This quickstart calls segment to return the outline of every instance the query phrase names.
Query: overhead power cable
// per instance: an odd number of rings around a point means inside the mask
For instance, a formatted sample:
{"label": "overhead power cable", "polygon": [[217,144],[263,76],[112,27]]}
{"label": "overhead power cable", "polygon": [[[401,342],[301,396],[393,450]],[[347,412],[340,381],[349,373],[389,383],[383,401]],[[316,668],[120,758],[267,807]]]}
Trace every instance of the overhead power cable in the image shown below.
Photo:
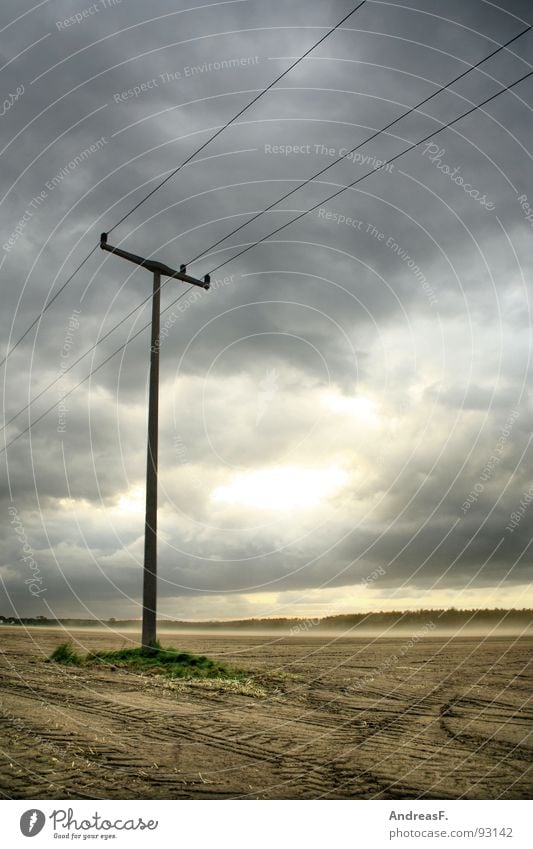
{"label": "overhead power cable", "polygon": [[[228,264],[250,250],[316,209],[320,206],[354,186],[407,153],[419,145],[424,143],[438,134],[487,104],[533,75],[533,70],[521,77],[454,119],[384,162],[379,168],[374,169],[346,186],[342,187],[337,191],[317,204],[301,213],[262,238],[251,244],[216,267],[211,273]],[[35,425],[56,408],[57,404],[70,396],[73,392],[106,364],[151,325],[150,321],[137,331],[134,335],[118,348],[72,388],[12,439],[0,450],[0,454],[6,452],[9,447],[17,441]],[[170,309],[190,291],[191,286],[162,311],[162,315]]]}
{"label": "overhead power cable", "polygon": [[[229,120],[196,149],[126,213],[106,232],[111,233],[190,162],[260,99],[322,43],[337,30],[356,12],[368,1],[362,0],[354,8],[280,74],[273,81],[242,108]],[[0,362],[1,368],[14,351],[26,337],[90,258],[100,245],[96,244],[52,297],[45,304],[43,308],[23,333],[11,347]]]}
{"label": "overhead power cable", "polygon": [[531,25],[502,45],[438,89],[419,103],[410,108],[381,129],[376,131],[370,136],[362,141],[348,152],[340,156],[313,175],[253,216],[187,262],[189,265],[201,258],[235,234],[269,211],[307,185],[312,182],[342,161],[349,158],[362,147],[384,133],[406,117],[419,109],[443,91],[476,69],[482,64],[491,58],[532,29],[533,25]]}
{"label": "overhead power cable", "polygon": [[[138,304],[126,315],[107,332],[102,336],[88,349],[66,368],[52,381],[36,395],[31,398],[27,404],[16,413],[7,421],[3,425],[0,429],[0,432],[4,430],[20,415],[28,409],[51,388],[61,380],[104,341],[129,318],[145,304],[152,299],[153,293],[152,291],[144,300]],[[161,290],[168,280],[167,280],[160,287]],[[188,286],[186,291],[190,291]]]}
{"label": "overhead power cable", "polygon": [[407,153],[456,123],[487,104],[499,96],[533,75],[532,70],[514,82],[510,84],[438,129],[404,149],[378,166],[322,200],[310,208],[299,214],[260,239],[245,248],[213,269],[208,273],[213,274],[218,270],[258,245],[269,239],[287,227],[336,197],[346,190],[352,188],[371,175],[378,172]]}
{"label": "overhead power cable", "polygon": [[[188,263],[188,265],[208,254],[226,240],[269,211],[302,188],[315,180],[341,161],[352,155],[365,145],[420,108],[444,90],[453,85],[468,74],[531,30],[533,25],[530,25],[486,56],[415,105],[407,110],[380,130],[375,131],[372,135],[307,179],[223,237],[204,250]],[[100,344],[104,341],[151,298],[151,293],[116,324],[92,346],[79,357],[59,376],[35,396],[6,422],[0,430],[3,430],[61,379],[66,374],[74,368]],[[165,280],[160,287],[167,285]],[[91,254],[97,249],[93,248]],[[57,297],[60,291],[53,297]]]}
{"label": "overhead power cable", "polygon": [[[120,346],[93,369],[73,387],[58,399],[54,404],[50,406],[0,450],[0,454],[4,453],[9,447],[57,407],[57,405],[65,400],[104,366],[119,353],[126,348],[128,344],[138,337],[151,324],[147,324],[142,327],[124,343]],[[171,306],[175,305],[182,298],[187,294],[192,287],[188,287],[173,303]]]}
{"label": "overhead power cable", "polygon": [[204,143],[198,148],[165,178],[152,190],[147,194],[127,213],[108,231],[108,234],[112,232],[163,186],[170,180],[198,154],[230,126],[282,79],[332,34],[361,7],[362,7],[367,0],[363,0],[347,14],[342,19],[276,78],[264,89],[245,106],[230,119],[227,123],[220,128]]}

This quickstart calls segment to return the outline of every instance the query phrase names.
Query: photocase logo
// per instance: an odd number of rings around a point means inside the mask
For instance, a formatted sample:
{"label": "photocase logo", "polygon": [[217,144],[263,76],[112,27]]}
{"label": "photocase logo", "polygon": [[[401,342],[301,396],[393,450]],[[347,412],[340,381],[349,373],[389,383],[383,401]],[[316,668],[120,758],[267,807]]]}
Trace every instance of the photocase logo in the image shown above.
{"label": "photocase logo", "polygon": [[45,815],[41,810],[35,809],[31,809],[22,814],[20,821],[20,828],[23,835],[27,837],[33,837],[40,833],[40,832],[44,826],[46,819]]}

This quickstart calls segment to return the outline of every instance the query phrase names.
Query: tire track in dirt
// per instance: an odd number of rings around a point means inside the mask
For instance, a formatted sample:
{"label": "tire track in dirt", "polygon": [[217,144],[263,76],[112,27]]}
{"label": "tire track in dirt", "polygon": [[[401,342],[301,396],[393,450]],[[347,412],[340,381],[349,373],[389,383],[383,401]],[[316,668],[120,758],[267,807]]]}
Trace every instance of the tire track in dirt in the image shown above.
{"label": "tire track in dirt", "polygon": [[[25,734],[14,734],[8,723],[2,723],[8,755],[0,761],[0,791],[21,798],[58,797],[58,785],[65,790],[58,798],[377,798],[455,798],[466,791],[473,776],[481,781],[498,765],[490,785],[482,783],[480,793],[497,797],[507,781],[519,798],[531,790],[529,748],[520,742],[533,718],[526,706],[531,679],[519,672],[513,690],[502,700],[493,697],[503,689],[509,665],[498,669],[499,644],[492,642],[465,676],[453,674],[465,650],[458,644],[448,648],[438,663],[428,662],[434,646],[416,646],[409,663],[380,673],[380,650],[387,658],[391,646],[370,646],[371,660],[348,671],[364,678],[346,687],[347,662],[353,655],[353,643],[328,649],[326,667],[319,667],[316,651],[312,665],[297,659],[308,650],[305,642],[276,644],[276,656],[256,651],[258,680],[268,687],[269,669],[282,669],[288,660],[298,672],[272,688],[272,695],[265,699],[201,690],[169,691],[149,677],[133,673],[59,668],[35,658],[35,646],[0,656],[1,697],[25,724]],[[505,720],[508,738],[480,741]],[[524,643],[513,662],[518,674],[528,644]],[[249,638],[241,637],[224,652],[230,663],[232,646],[239,648]],[[91,649],[101,638],[83,635]],[[32,735],[41,741],[39,752],[31,742]],[[438,784],[439,774],[454,777]],[[364,654],[365,646],[359,643],[356,652]],[[333,674],[323,672],[330,662]]]}
{"label": "tire track in dirt", "polygon": [[[307,758],[290,754],[295,744],[294,737],[281,737],[256,730],[247,735],[242,733],[242,723],[218,722],[218,730],[209,731],[197,725],[199,721],[196,717],[183,728],[182,719],[177,723],[175,717],[145,710],[140,715],[135,707],[127,707],[101,697],[88,698],[70,695],[66,699],[64,692],[34,689],[31,694],[24,685],[13,684],[4,686],[3,691],[17,694],[20,699],[28,698],[41,703],[46,699],[48,704],[54,703],[63,710],[78,711],[104,719],[112,719],[115,724],[126,723],[130,729],[134,727],[140,730],[144,739],[160,746],[166,740],[174,742],[178,737],[185,741],[190,748],[199,743],[220,749],[226,757],[228,753],[253,761],[254,765],[260,762],[267,762],[276,768],[277,775],[285,781],[298,781],[300,795],[312,796],[323,791],[332,777]],[[117,755],[113,749],[92,744],[89,751],[94,761],[103,766],[113,766],[130,775],[138,775],[138,769],[145,765],[144,760],[134,763],[130,755]],[[70,742],[72,738],[47,732],[41,729],[38,733],[42,739],[63,740]],[[156,785],[166,782],[156,773],[150,780]],[[165,779],[172,787],[176,781],[175,775]],[[256,738],[256,745],[251,745],[248,738]],[[209,795],[209,791],[203,786],[202,795]],[[127,739],[122,741],[122,749],[127,748]]]}

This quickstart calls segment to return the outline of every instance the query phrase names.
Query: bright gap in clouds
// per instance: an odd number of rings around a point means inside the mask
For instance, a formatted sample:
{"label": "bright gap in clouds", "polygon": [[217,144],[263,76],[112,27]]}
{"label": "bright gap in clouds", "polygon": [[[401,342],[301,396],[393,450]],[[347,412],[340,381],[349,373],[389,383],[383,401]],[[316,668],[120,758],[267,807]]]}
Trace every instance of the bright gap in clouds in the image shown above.
{"label": "bright gap in clouds", "polygon": [[234,476],[228,484],[219,486],[212,491],[211,498],[215,501],[231,505],[239,505],[256,509],[281,510],[316,507],[323,500],[331,496],[347,484],[348,478],[347,472],[334,466],[321,469],[290,467],[277,467],[269,469],[251,471]]}
{"label": "bright gap in clouds", "polygon": [[145,497],[143,488],[139,487],[134,488],[129,490],[128,493],[120,498],[118,504],[118,510],[122,513],[133,513],[135,514],[144,512],[145,506]]}
{"label": "bright gap in clouds", "polygon": [[320,402],[333,413],[349,415],[363,424],[374,426],[379,423],[379,417],[377,405],[373,399],[362,396],[345,396],[334,392],[330,392],[323,395]]}

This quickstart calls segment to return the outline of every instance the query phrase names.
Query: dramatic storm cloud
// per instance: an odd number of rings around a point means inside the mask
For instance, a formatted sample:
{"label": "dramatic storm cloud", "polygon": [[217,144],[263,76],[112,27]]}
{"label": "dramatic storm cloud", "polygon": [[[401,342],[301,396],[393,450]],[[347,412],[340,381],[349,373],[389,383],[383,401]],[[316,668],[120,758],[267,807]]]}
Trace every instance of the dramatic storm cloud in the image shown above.
{"label": "dramatic storm cloud", "polygon": [[[160,409],[160,614],[174,618],[333,613],[375,608],[526,605],[533,509],[530,303],[533,194],[530,146],[533,77],[527,79],[384,167],[385,162],[529,73],[533,34],[526,34],[382,134],[377,132],[529,26],[532,11],[526,0],[400,3],[368,1],[301,63],[137,208],[150,192],[353,8],[348,2],[264,3],[248,0],[192,5],[132,0],[30,4],[6,0],[2,7],[2,358],[60,292],[3,365],[3,452],[0,568],[3,615],[139,616],[142,580],[147,397],[151,274],[95,247],[103,230],[112,244],[213,279],[209,293],[170,279],[162,289]],[[226,240],[226,235],[359,144],[359,149]],[[270,237],[270,233],[310,208],[311,212]]]}

